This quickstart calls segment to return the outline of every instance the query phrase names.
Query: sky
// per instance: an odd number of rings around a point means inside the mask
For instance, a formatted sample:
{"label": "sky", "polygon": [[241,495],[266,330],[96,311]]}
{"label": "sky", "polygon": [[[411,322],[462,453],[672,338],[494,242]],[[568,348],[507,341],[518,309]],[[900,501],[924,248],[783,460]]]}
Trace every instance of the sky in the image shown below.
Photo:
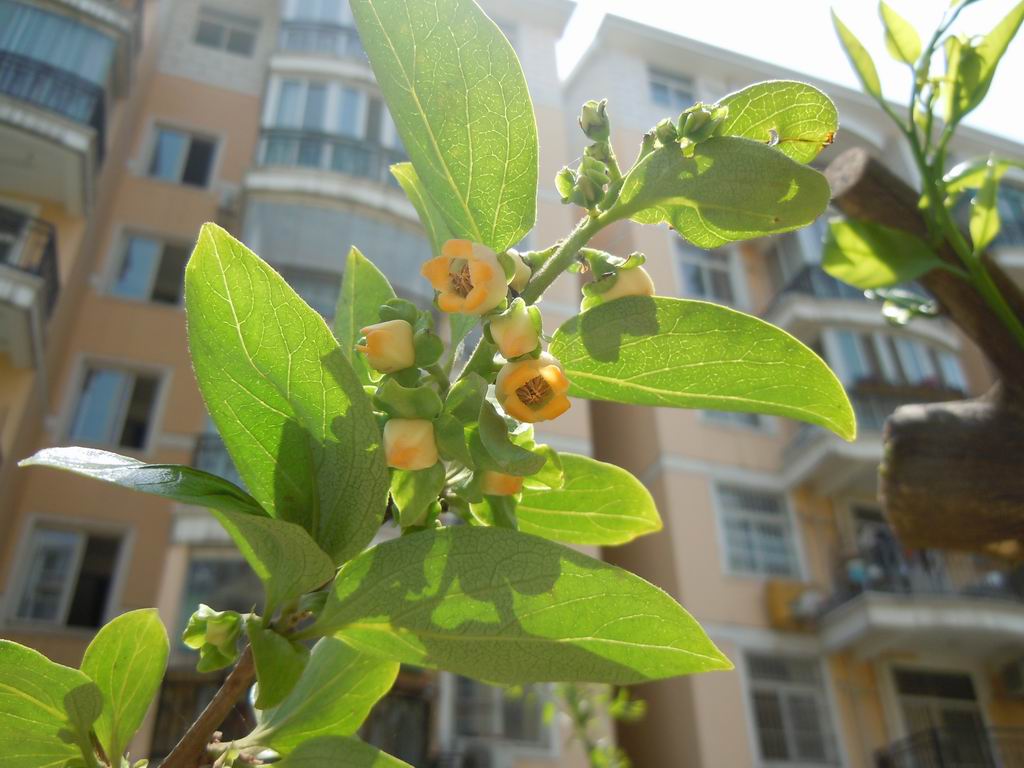
{"label": "sky", "polygon": [[[604,13],[612,13],[766,61],[856,89],[860,86],[834,35],[829,12],[831,6],[870,51],[879,71],[886,96],[900,102],[906,101],[910,88],[909,68],[892,60],[885,47],[882,27],[874,0],[734,0],[576,0],[577,7],[558,49],[560,75],[564,78],[589,44]],[[1024,143],[1024,87],[1024,28],[1003,57],[986,101],[965,120],[966,124]],[[963,11],[954,29],[969,34],[987,33],[1019,0],[981,0]],[[894,9],[915,25],[925,40],[932,33],[948,3],[944,0],[887,0]]]}

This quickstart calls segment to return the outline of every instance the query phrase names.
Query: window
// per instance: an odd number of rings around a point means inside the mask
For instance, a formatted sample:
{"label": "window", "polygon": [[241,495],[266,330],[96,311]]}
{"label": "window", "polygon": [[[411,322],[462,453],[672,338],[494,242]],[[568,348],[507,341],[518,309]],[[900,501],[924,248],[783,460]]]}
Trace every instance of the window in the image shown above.
{"label": "window", "polygon": [[215,147],[215,141],[170,128],[160,127],[157,131],[147,174],[153,178],[200,187],[206,187],[209,181]]}
{"label": "window", "polygon": [[120,549],[120,538],[114,535],[102,535],[52,527],[38,527],[32,532],[27,555],[27,567],[15,617],[20,619],[52,623],[65,626],[96,628],[102,625],[106,614],[117,560]]}
{"label": "window", "polygon": [[326,83],[293,79],[280,81],[270,123],[275,127],[302,129],[312,132],[321,132],[361,138],[366,135],[365,126],[367,121],[365,108],[366,98],[364,92],[353,87],[338,83]]}
{"label": "window", "polygon": [[766,427],[761,415],[754,413],[746,413],[711,410],[704,410],[702,413],[704,419],[708,421],[716,424],[741,427],[758,430],[762,430]]}
{"label": "window", "polygon": [[140,374],[120,369],[91,366],[87,368],[68,438],[94,444],[113,445],[128,448],[143,448],[147,440],[159,385],[157,376]]}
{"label": "window", "polygon": [[197,44],[242,56],[249,57],[253,53],[259,28],[259,20],[248,17],[240,16],[203,7],[200,12],[194,39]]}
{"label": "window", "polygon": [[840,363],[837,367],[843,384],[852,385],[865,381],[879,381],[889,378],[884,373],[873,335],[843,329],[833,331]]}
{"label": "window", "polygon": [[187,625],[189,619],[200,603],[206,604],[219,611],[232,610],[244,613],[250,611],[262,593],[262,584],[247,563],[235,554],[207,549],[193,552],[190,558],[184,586],[178,621],[179,638]]}
{"label": "window", "polygon": [[752,707],[760,752],[763,760],[773,765],[835,765],[839,762],[830,719],[828,703],[821,678],[820,667],[816,660],[750,654],[746,658]]}
{"label": "window", "polygon": [[736,486],[718,486],[717,491],[721,512],[728,567],[731,572],[795,578],[799,576],[799,567],[793,546],[792,533],[784,500],[780,495],[758,491]]}
{"label": "window", "polygon": [[544,722],[543,713],[546,696],[544,687],[536,685],[525,685],[520,693],[514,693],[467,678],[459,676],[455,678],[455,719],[457,732],[460,736],[507,740],[547,748],[550,742],[549,731]]}
{"label": "window", "polygon": [[178,304],[182,298],[184,270],[188,255],[187,249],[182,246],[168,244],[153,238],[133,234],[126,239],[120,270],[111,288],[111,293],[123,297],[169,304]]}
{"label": "window", "polygon": [[731,275],[729,252],[719,250],[711,251],[704,251],[688,244],[679,238],[674,238],[678,260],[680,266],[683,290],[686,296],[728,304],[735,303],[735,293]]}
{"label": "window", "polygon": [[899,366],[907,382],[911,384],[937,384],[937,374],[927,348],[922,344],[914,340],[903,337],[895,337],[893,343]]}
{"label": "window", "polygon": [[932,350],[944,387],[966,393],[967,389],[967,383],[959,359],[953,354],[949,352]]}
{"label": "window", "polygon": [[669,116],[674,117],[695,103],[695,90],[693,81],[690,79],[652,70],[649,74],[649,91],[651,101],[660,108],[665,108]]}
{"label": "window", "polygon": [[296,20],[349,25],[353,24],[347,0],[285,0],[283,17],[287,20]]}
{"label": "window", "polygon": [[998,198],[998,210],[1000,215],[1001,227],[996,243],[1000,245],[1024,245],[1024,188],[1005,182],[999,187]]}
{"label": "window", "polygon": [[298,267],[281,265],[276,267],[281,275],[307,304],[327,319],[334,318],[341,280],[340,275],[322,271]]}

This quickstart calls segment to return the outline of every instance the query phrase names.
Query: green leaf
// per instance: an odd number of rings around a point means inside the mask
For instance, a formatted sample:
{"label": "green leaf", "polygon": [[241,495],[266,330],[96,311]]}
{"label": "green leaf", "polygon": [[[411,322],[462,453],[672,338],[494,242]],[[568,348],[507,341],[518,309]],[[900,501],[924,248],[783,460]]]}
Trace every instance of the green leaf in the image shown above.
{"label": "green leaf", "polygon": [[309,650],[304,646],[288,639],[273,630],[260,627],[250,622],[248,634],[258,681],[258,693],[255,704],[258,709],[264,710],[277,706],[294,688],[307,664],[310,654]]}
{"label": "green leaf", "polygon": [[978,189],[982,187],[988,174],[990,162],[993,166],[995,178],[998,183],[1010,168],[1024,169],[1024,162],[999,158],[980,157],[960,163],[950,170],[943,179],[947,195],[951,196],[958,195],[969,189]]}
{"label": "green leaf", "polygon": [[183,503],[225,511],[242,513],[258,516],[267,516],[259,503],[243,490],[223,478],[187,466],[163,464],[148,464],[133,458],[98,449],[78,447],[45,448],[19,463],[20,467],[39,466],[64,470],[140,492],[159,496]]}
{"label": "green leaf", "polygon": [[169,650],[167,633],[155,609],[140,609],[123,614],[102,627],[87,647],[80,668],[100,689],[103,699],[103,709],[94,726],[95,733],[107,756],[111,758],[122,756],[135,733],[141,726],[148,708],[160,687],[166,667]]}
{"label": "green leaf", "polygon": [[561,457],[565,483],[558,489],[524,488],[516,513],[520,531],[556,541],[572,544],[606,546],[624,544],[640,536],[661,530],[662,523],[653,499],[645,487],[627,471],[616,466],[573,454],[563,453]]}
{"label": "green leaf", "polygon": [[283,760],[275,764],[279,768],[413,768],[409,764],[383,752],[356,738],[325,736],[305,742]]}
{"label": "green leaf", "polygon": [[716,106],[728,106],[728,113],[718,129],[718,135],[748,138],[772,146],[799,163],[809,163],[827,146],[831,144],[838,126],[838,117],[835,105],[827,95],[812,86],[800,82],[779,80],[759,83],[744,88],[723,98]]}
{"label": "green leaf", "polygon": [[255,498],[273,516],[301,525],[336,562],[343,562],[365,547],[372,539],[383,519],[388,483],[379,430],[368,399],[357,376],[320,315],[308,307],[275,271],[217,225],[205,224],[185,272],[189,340],[196,377],[209,411],[243,479]]}
{"label": "green leaf", "polygon": [[981,187],[973,199],[969,224],[969,228],[975,253],[979,253],[991,243],[999,233],[1001,226],[1000,217],[997,204],[997,198],[999,182],[996,177],[996,168],[994,163],[989,163],[985,177]]}
{"label": "green leaf", "polygon": [[378,389],[373,404],[393,418],[420,419],[433,420],[442,410],[442,402],[436,390],[430,384],[413,387],[405,387],[393,378],[387,377]]}
{"label": "green leaf", "polygon": [[19,466],[43,466],[60,469],[134,490],[209,508],[231,537],[266,589],[267,609],[271,611],[284,602],[316,588],[332,578],[334,567],[332,561],[299,525],[271,518],[249,494],[226,480],[203,471],[180,465],[146,464],[136,459],[96,449],[72,447],[44,449],[22,462]]}
{"label": "green leaf", "polygon": [[[481,456],[478,447],[476,453],[479,463],[486,465],[486,458],[490,459],[494,469],[511,475],[526,476],[532,475],[541,469],[547,460],[546,456],[535,453],[514,443],[509,434],[509,427],[490,402],[485,400],[480,411],[478,428],[473,432],[487,456]],[[471,450],[476,441],[471,436]]]}
{"label": "green leaf", "polygon": [[877,100],[882,100],[882,90],[877,70],[871,56],[857,38],[832,10],[832,21],[844,51],[851,63],[865,91]]}
{"label": "green leaf", "polygon": [[922,46],[919,34],[911,24],[882,0],[879,5],[879,12],[885,28],[885,42],[890,55],[896,60],[913,66],[921,54]]}
{"label": "green leaf", "polygon": [[[392,174],[404,191],[416,210],[432,247],[433,255],[440,256],[442,244],[454,237],[442,213],[427,193],[411,162],[392,164],[390,168]],[[468,317],[475,322],[477,317],[461,315],[459,317]]]}
{"label": "green leaf", "polygon": [[861,290],[868,290],[886,287],[914,280],[929,271],[944,265],[926,243],[911,233],[866,221],[835,219],[830,224],[823,253],[822,266],[828,274]]}
{"label": "green leaf", "polygon": [[1024,2],[1020,2],[1001,20],[991,32],[973,46],[959,45],[959,49],[953,57],[955,61],[952,73],[958,86],[956,102],[953,109],[953,119],[957,121],[977,107],[984,99],[987,94],[999,63],[1024,20]]}
{"label": "green leaf", "polygon": [[372,383],[371,372],[363,356],[355,352],[354,348],[360,337],[361,328],[378,323],[380,306],[397,296],[386,276],[354,246],[349,250],[335,314],[333,332],[344,356],[350,362],[363,385]]}
{"label": "green leaf", "polygon": [[481,408],[487,394],[488,384],[486,380],[478,374],[470,372],[457,381],[451,388],[445,400],[444,410],[464,423],[472,423],[478,420]]}
{"label": "green leaf", "polygon": [[445,483],[445,468],[441,462],[437,462],[427,469],[413,471],[401,470],[394,470],[392,474],[391,489],[392,497],[399,511],[398,520],[402,528],[420,523],[431,504],[437,501]]}
{"label": "green leaf", "polygon": [[442,458],[448,461],[457,461],[471,469],[475,469],[475,461],[468,447],[464,426],[458,419],[447,413],[442,413],[435,422],[435,439]]}
{"label": "green leaf", "polygon": [[769,146],[745,138],[715,137],[698,144],[692,157],[686,157],[676,146],[664,147],[649,154],[628,174],[615,210],[643,224],[669,223],[684,237],[702,248],[712,248],[730,242],[789,231],[808,225],[824,212],[831,198],[828,183],[818,171],[795,162]]}
{"label": "green leaf", "polygon": [[815,353],[789,334],[759,319],[717,304],[668,298],[626,297],[598,306],[566,322],[556,333],[549,349],[560,360],[571,383],[570,396],[635,404],[771,414],[797,419],[826,427],[849,441],[856,436],[853,410],[839,380]]}
{"label": "green leaf", "polygon": [[354,18],[379,86],[390,109],[403,144],[427,193],[444,215],[452,234],[485,244],[500,253],[516,243],[533,227],[536,215],[538,156],[536,121],[526,82],[515,52],[499,29],[472,0],[437,0],[427,3],[410,0],[351,0]]}
{"label": "green leaf", "polygon": [[334,633],[357,648],[407,663],[442,669],[492,682],[581,681],[626,684],[732,667],[690,615],[664,592],[630,573],[544,539],[505,529],[461,526],[413,533],[371,548],[342,568],[315,630]]}
{"label": "green leaf", "polygon": [[103,708],[103,698],[98,686],[82,672],[53,662],[34,650],[10,641],[0,639],[0,750],[5,768],[82,768],[84,754],[93,754],[88,733]]}
{"label": "green leaf", "polygon": [[265,746],[287,755],[309,740],[328,735],[345,736],[354,734],[364,721],[375,703],[389,691],[397,676],[400,665],[392,661],[382,660],[379,656],[361,653],[335,638],[325,637],[315,645],[304,670],[296,685],[277,707],[266,712],[254,731],[238,742],[239,747]]}

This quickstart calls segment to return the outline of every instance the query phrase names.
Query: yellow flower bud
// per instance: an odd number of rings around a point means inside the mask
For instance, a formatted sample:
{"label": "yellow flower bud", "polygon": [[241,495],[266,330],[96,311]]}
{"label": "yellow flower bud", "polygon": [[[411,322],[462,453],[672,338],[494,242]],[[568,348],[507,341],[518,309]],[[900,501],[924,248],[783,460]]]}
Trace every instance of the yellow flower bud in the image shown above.
{"label": "yellow flower bud", "polygon": [[501,354],[507,360],[527,354],[537,349],[540,342],[540,335],[534,322],[521,300],[517,300],[509,312],[490,320],[488,327],[491,335]]}
{"label": "yellow flower bud", "polygon": [[430,468],[438,461],[438,451],[435,439],[433,422],[427,420],[392,418],[385,425],[383,432],[383,441],[387,464],[393,468],[405,470],[418,470]]}
{"label": "yellow flower bud", "polygon": [[602,303],[626,296],[654,296],[655,287],[650,276],[643,267],[638,266],[633,268],[620,270],[613,286],[606,292],[599,294]]}
{"label": "yellow flower bud", "polygon": [[506,364],[499,373],[495,383],[497,399],[508,414],[519,421],[531,423],[554,419],[569,409],[570,403],[566,394],[569,388],[569,383],[558,361],[545,352],[540,357]]}
{"label": "yellow flower bud", "polygon": [[523,478],[518,476],[510,475],[494,471],[485,471],[482,476],[481,489],[484,494],[494,496],[509,496],[517,494],[522,490],[523,484]]}
{"label": "yellow flower bud", "polygon": [[397,319],[371,325],[361,329],[359,333],[367,339],[365,344],[356,346],[357,350],[365,354],[368,364],[381,373],[391,373],[411,367],[415,361],[412,326],[405,320]]}
{"label": "yellow flower bud", "polygon": [[442,255],[426,262],[421,269],[422,275],[427,278],[438,293],[437,304],[442,311],[479,315],[489,312],[501,303],[507,295],[507,283],[504,271],[495,253],[484,245],[467,240],[456,239],[445,242],[442,248]]}

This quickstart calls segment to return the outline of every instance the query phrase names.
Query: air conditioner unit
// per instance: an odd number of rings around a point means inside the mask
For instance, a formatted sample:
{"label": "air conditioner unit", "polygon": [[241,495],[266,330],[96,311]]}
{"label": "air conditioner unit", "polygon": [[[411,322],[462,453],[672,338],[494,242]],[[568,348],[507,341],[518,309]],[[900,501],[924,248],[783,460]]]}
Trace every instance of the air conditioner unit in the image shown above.
{"label": "air conditioner unit", "polygon": [[1019,658],[1004,667],[1001,674],[1002,684],[1007,696],[1015,698],[1024,698],[1024,658]]}

